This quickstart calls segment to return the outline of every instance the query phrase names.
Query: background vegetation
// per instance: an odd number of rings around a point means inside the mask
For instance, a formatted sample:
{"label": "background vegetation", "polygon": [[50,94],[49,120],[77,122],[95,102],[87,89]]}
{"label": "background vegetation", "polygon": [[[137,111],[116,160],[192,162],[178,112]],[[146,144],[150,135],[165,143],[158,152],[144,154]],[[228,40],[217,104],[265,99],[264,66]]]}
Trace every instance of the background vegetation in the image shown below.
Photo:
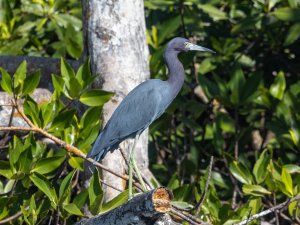
{"label": "background vegetation", "polygon": [[[185,206],[196,203],[204,189],[210,156],[215,156],[212,177],[204,204],[198,217],[215,224],[232,224],[300,194],[300,80],[300,63],[300,9],[298,0],[223,0],[181,0],[177,1],[145,0],[145,9],[148,41],[151,54],[150,67],[152,77],[166,79],[166,71],[162,58],[163,49],[168,40],[175,36],[186,36],[204,46],[215,50],[218,54],[189,54],[181,58],[186,68],[186,81],[182,92],[164,115],[151,126],[150,157],[152,170],[160,182],[173,190],[177,206]],[[82,160],[57,149],[42,144],[38,136],[13,136],[7,148],[2,149],[0,164],[0,220],[21,211],[25,214],[14,223],[43,224],[55,219],[71,224],[83,215],[82,207],[87,202],[92,213],[104,212],[126,200],[125,193],[108,204],[99,204],[102,200],[102,193],[96,172],[89,188],[83,188],[78,175],[82,168]],[[55,91],[50,102],[38,106],[29,96],[38,83],[40,75],[36,73],[26,76],[26,64],[21,64],[12,81],[2,69],[1,88],[11,94],[13,85],[18,98],[25,98],[24,112],[36,125],[47,129],[55,135],[87,152],[91,146],[101,126],[99,119],[101,107],[112,94],[99,91],[87,91],[88,86],[94,80],[88,69],[88,62],[75,74],[62,59],[61,76],[52,75]],[[27,54],[78,59],[82,53],[81,16],[80,1],[4,0],[0,8],[0,55]],[[263,220],[286,224],[300,223],[300,203],[294,202],[286,210],[267,216]],[[78,100],[90,107],[80,119],[75,110],[67,107],[60,101],[61,97]],[[100,92],[103,96],[95,100]]]}

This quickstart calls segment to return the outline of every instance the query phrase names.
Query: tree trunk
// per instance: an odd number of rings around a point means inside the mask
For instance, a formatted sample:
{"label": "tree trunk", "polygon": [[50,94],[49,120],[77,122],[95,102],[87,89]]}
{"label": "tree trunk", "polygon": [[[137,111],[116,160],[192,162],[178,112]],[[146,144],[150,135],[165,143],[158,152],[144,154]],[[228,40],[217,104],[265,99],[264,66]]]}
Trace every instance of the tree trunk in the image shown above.
{"label": "tree trunk", "polygon": [[[90,55],[92,68],[93,73],[98,75],[95,83],[95,87],[114,92],[115,95],[110,102],[106,104],[103,110],[104,125],[107,122],[118,105],[127,94],[137,85],[149,77],[148,58],[148,50],[146,40],[143,0],[93,0],[87,1],[83,1],[83,9],[85,36],[85,43],[89,47],[84,51]],[[146,173],[148,167],[147,130],[141,136],[136,146],[136,159],[140,169]],[[125,174],[125,164],[121,152],[117,150],[112,153],[108,153],[102,163],[120,174]],[[108,173],[103,171],[103,178],[105,182],[121,189],[125,188],[123,181]],[[110,200],[120,192],[105,186],[106,200]],[[128,154],[128,147],[132,145],[126,141],[119,146]]]}

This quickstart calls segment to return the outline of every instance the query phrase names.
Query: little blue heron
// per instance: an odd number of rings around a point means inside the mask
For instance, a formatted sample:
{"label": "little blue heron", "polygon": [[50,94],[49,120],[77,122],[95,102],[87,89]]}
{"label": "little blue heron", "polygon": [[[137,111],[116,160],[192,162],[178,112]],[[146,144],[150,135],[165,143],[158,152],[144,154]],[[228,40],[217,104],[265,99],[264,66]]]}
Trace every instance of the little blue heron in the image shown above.
{"label": "little blue heron", "polygon": [[[155,120],[162,115],[162,114],[178,94],[181,89],[184,82],[184,67],[178,59],[177,57],[179,53],[193,50],[198,51],[205,51],[215,53],[212,50],[190,43],[187,39],[178,37],[173,39],[168,43],[164,53],[164,57],[168,70],[168,78],[165,82],[159,79],[151,79],[142,83],[135,88],[127,95],[116,109],[100,134],[88,155],[98,161],[103,159],[108,151],[112,151],[118,148],[119,144],[124,140],[130,138],[135,138],[133,146],[135,146],[136,138]],[[130,160],[132,155],[132,150],[130,154]]]}

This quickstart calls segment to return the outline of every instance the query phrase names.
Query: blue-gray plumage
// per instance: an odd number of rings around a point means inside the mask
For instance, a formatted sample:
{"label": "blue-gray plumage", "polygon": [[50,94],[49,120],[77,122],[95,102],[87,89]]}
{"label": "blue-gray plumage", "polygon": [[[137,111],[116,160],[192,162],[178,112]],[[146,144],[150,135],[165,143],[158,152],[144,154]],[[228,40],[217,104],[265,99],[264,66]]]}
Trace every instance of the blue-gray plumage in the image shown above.
{"label": "blue-gray plumage", "polygon": [[115,150],[123,140],[134,137],[141,134],[147,127],[163,113],[177,95],[181,89],[184,81],[184,70],[183,66],[177,57],[179,53],[192,50],[201,51],[206,51],[214,53],[212,50],[190,43],[187,39],[181,38],[174,38],[168,43],[164,53],[164,59],[168,68],[168,80],[164,81],[157,79],[151,79],[142,83],[132,90],[124,99],[116,109],[97,139],[88,155],[98,161],[99,160],[103,159],[107,152]]}

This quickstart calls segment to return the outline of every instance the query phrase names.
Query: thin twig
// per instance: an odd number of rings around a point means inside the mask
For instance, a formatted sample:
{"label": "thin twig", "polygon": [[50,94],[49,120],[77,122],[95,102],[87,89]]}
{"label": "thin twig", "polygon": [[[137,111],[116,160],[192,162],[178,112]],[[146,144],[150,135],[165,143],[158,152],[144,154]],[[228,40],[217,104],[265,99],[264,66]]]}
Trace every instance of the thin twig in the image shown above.
{"label": "thin twig", "polygon": [[212,155],[211,157],[209,167],[208,174],[206,182],[204,191],[203,192],[199,201],[195,207],[197,214],[199,213],[202,205],[205,199],[206,195],[209,185],[211,177],[213,164],[214,157]]}
{"label": "thin twig", "polygon": [[[0,219],[0,224],[5,224],[10,222],[18,218],[23,215],[22,211],[20,211],[15,214],[5,219],[1,220]],[[30,207],[26,207],[25,210],[27,211],[29,208]]]}
{"label": "thin twig", "polygon": [[210,161],[210,162],[208,170],[208,175],[206,181],[204,190],[202,194],[198,203],[193,207],[189,209],[185,209],[176,207],[175,206],[173,207],[179,210],[189,212],[195,210],[196,210],[197,214],[199,213],[206,196],[207,191],[209,186],[210,181],[212,172],[213,162],[214,157],[212,155]]}
{"label": "thin twig", "polygon": [[257,219],[271,213],[276,211],[289,205],[291,202],[298,201],[300,200],[300,195],[297,196],[286,201],[273,207],[259,213],[254,215],[246,220],[241,221],[240,223],[234,225],[245,225],[249,222]]}
{"label": "thin twig", "polygon": [[0,131],[19,131],[34,132],[39,133],[50,139],[56,143],[58,145],[65,149],[69,152],[74,154],[77,156],[82,158],[100,168],[115,175],[116,176],[125,180],[128,180],[128,177],[126,176],[121,175],[113,171],[107,167],[98,162],[91,158],[87,158],[86,153],[85,155],[82,151],[75,147],[66,143],[60,139],[50,134],[42,129],[35,126],[33,127],[16,127],[13,126],[9,127],[0,127]]}
{"label": "thin twig", "polygon": [[210,225],[212,224],[203,221],[191,215],[189,215],[185,214],[174,208],[173,209],[172,207],[170,212],[176,216],[177,216],[188,222],[193,225]]}

